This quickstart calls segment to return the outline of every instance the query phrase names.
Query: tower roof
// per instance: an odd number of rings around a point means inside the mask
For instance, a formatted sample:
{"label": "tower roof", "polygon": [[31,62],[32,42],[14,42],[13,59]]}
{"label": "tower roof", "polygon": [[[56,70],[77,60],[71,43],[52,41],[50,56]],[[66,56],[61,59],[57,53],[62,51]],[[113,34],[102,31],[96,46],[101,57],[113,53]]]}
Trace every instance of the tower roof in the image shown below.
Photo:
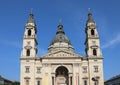
{"label": "tower roof", "polygon": [[94,23],[95,23],[92,17],[92,12],[91,14],[90,9],[88,13],[88,18],[87,23],[93,22]]}
{"label": "tower roof", "polygon": [[59,42],[63,42],[67,43],[71,45],[70,41],[66,35],[65,36],[65,32],[64,32],[62,23],[59,23],[58,28],[58,29],[55,36],[52,41],[51,44],[52,45],[55,43]]}
{"label": "tower roof", "polygon": [[28,19],[27,23],[35,23],[34,18],[33,12],[31,11],[29,17],[29,21]]}

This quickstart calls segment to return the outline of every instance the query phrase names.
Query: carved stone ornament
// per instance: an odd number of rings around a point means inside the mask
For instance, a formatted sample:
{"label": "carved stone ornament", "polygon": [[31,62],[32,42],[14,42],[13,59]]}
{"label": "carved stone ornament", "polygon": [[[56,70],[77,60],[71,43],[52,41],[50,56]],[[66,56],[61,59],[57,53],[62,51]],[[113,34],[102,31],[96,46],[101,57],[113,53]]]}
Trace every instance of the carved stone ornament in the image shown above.
{"label": "carved stone ornament", "polygon": [[26,46],[23,48],[27,49],[31,49],[33,47],[31,46]]}

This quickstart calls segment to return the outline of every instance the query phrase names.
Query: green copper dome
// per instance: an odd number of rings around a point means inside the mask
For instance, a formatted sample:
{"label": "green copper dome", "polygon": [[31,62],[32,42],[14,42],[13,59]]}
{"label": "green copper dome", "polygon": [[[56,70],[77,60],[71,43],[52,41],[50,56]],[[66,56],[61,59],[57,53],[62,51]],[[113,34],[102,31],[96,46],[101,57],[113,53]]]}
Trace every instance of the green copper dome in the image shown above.
{"label": "green copper dome", "polygon": [[58,31],[57,29],[56,35],[53,39],[51,43],[52,46],[53,44],[59,42],[63,42],[67,43],[71,45],[70,41],[67,36],[66,36],[64,31],[63,30],[63,25],[61,24],[58,25]]}

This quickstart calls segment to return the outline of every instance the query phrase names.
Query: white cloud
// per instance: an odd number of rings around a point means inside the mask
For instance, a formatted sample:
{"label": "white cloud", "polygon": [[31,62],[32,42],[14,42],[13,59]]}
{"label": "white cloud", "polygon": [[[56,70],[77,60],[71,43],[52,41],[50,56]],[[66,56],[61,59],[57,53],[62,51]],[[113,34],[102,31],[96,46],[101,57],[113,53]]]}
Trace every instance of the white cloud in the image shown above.
{"label": "white cloud", "polygon": [[107,43],[102,46],[103,49],[106,48],[113,46],[114,45],[118,45],[116,44],[120,43],[120,34],[118,34],[118,35]]}

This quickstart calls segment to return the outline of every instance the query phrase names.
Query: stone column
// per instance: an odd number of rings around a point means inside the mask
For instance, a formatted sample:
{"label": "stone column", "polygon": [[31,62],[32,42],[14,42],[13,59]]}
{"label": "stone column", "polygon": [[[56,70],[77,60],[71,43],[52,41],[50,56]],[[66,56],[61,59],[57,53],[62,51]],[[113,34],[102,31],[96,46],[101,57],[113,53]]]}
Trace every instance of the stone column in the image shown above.
{"label": "stone column", "polygon": [[52,73],[52,85],[55,85],[55,73]]}
{"label": "stone column", "polygon": [[56,85],[55,77],[56,78],[54,75],[54,85]]}
{"label": "stone column", "polygon": [[71,85],[71,76],[69,76],[69,85]]}
{"label": "stone column", "polygon": [[52,85],[54,85],[54,77],[52,75]]}
{"label": "stone column", "polygon": [[[69,85],[72,85],[73,81],[72,77],[73,75],[69,73]],[[72,83],[71,84],[71,82],[72,82]]]}

